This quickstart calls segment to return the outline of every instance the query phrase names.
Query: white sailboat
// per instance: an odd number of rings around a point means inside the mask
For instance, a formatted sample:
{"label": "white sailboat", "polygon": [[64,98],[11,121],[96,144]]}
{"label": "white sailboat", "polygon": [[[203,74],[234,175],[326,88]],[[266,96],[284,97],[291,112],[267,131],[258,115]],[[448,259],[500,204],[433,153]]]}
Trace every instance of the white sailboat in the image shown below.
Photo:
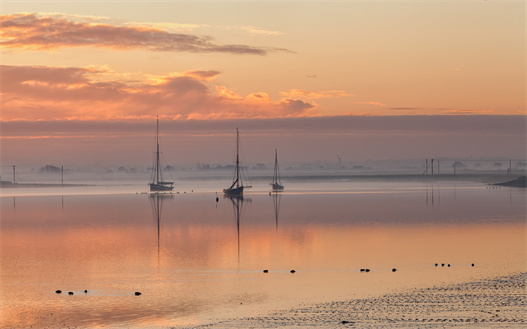
{"label": "white sailboat", "polygon": [[272,182],[269,184],[272,186],[272,190],[275,191],[279,191],[284,189],[284,187],[281,183],[281,179],[280,179],[278,163],[277,156],[277,151],[275,148],[275,160],[273,177]]}
{"label": "white sailboat", "polygon": [[226,189],[223,189],[223,193],[228,196],[242,195],[245,188],[251,188],[252,186],[243,184],[242,177],[240,170],[239,149],[239,132],[237,127],[236,130],[236,152],[235,169],[234,178],[232,183],[230,187]]}
{"label": "white sailboat", "polygon": [[156,155],[155,162],[152,175],[152,182],[148,184],[150,187],[150,191],[169,191],[173,190],[173,186],[174,182],[163,181],[161,169],[159,146],[159,121],[156,116]]}

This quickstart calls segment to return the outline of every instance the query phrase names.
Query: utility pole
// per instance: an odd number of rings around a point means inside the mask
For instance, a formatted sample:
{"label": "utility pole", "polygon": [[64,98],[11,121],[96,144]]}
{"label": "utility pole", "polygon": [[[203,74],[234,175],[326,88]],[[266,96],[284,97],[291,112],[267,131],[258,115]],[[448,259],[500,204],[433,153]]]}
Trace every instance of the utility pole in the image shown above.
{"label": "utility pole", "polygon": [[61,167],[61,184],[63,185],[64,184],[63,181],[63,164]]}
{"label": "utility pole", "polygon": [[434,173],[434,159],[431,159],[431,174],[433,177]]}
{"label": "utility pole", "polygon": [[13,184],[16,184],[16,172],[15,165],[13,165]]}

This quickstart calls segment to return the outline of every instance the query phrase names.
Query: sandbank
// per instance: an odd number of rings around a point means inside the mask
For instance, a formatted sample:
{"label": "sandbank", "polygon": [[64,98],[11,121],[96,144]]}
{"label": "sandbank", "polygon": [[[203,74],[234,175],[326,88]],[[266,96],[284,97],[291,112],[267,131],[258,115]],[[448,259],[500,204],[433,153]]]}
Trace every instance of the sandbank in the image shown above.
{"label": "sandbank", "polygon": [[519,328],[527,327],[527,293],[526,289],[527,273],[520,273],[515,275],[440,287],[435,287],[400,293],[390,294],[379,297],[325,303],[273,312],[266,315],[234,319],[187,328],[357,328]]}

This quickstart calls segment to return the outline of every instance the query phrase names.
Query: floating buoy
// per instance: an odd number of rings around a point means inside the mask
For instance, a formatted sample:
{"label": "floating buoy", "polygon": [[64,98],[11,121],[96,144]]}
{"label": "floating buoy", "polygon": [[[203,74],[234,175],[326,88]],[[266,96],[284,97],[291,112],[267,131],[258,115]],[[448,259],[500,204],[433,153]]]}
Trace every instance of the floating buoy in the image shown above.
{"label": "floating buoy", "polygon": [[476,265],[473,263],[470,265],[473,267]]}
{"label": "floating buoy", "polygon": [[137,296],[141,295],[141,292],[135,292],[136,297]]}
{"label": "floating buoy", "polygon": [[435,263],[436,268],[438,265],[438,263]]}
{"label": "floating buoy", "polygon": [[63,291],[59,290],[54,291],[58,294],[63,293],[61,292]]}

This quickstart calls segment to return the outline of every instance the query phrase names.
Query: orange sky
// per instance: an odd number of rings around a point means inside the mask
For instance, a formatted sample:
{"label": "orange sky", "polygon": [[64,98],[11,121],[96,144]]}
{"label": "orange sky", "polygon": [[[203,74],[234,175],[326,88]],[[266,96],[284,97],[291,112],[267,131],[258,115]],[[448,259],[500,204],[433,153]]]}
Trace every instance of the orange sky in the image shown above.
{"label": "orange sky", "polygon": [[[6,1],[2,4],[0,47],[2,52],[1,79],[1,122],[64,122],[80,121],[151,122],[157,114],[163,120],[204,120],[292,118],[343,116],[467,115],[525,115],[525,5],[524,1],[500,2],[487,1],[443,2],[359,2],[325,3],[319,2],[263,3],[187,2],[168,1],[160,3],[119,1],[103,4],[97,1],[71,2],[28,2]],[[15,149],[20,146],[7,141],[10,136],[2,133],[4,147]],[[3,158],[16,156],[3,152]],[[54,135],[53,130],[41,135]]]}

